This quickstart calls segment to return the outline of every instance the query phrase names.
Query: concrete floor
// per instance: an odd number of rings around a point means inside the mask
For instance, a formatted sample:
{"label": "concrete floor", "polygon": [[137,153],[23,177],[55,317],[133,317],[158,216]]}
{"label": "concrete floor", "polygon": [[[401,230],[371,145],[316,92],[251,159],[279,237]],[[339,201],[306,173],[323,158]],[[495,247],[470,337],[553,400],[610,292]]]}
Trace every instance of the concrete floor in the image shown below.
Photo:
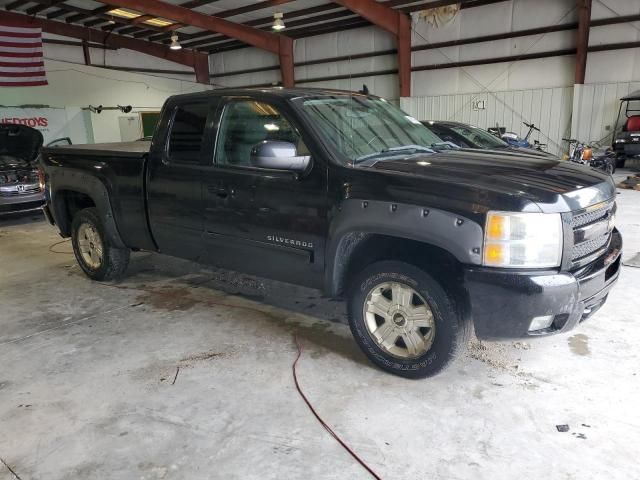
{"label": "concrete floor", "polygon": [[[290,366],[296,355],[294,333],[305,347],[299,368],[300,383],[322,416],[384,479],[626,479],[639,478],[637,458],[640,445],[640,330],[639,319],[640,269],[625,266],[620,280],[603,310],[573,333],[530,342],[472,343],[466,356],[441,375],[424,381],[409,381],[378,371],[362,356],[344,324],[344,304],[321,298],[318,292],[213,270],[162,256],[143,253],[134,255],[129,274],[122,283],[93,284],[79,272],[68,242],[49,247],[61,239],[41,218],[31,216],[0,220],[0,458],[16,475],[0,462],[0,479],[365,479],[370,478],[315,420],[294,389]],[[619,196],[618,226],[625,237],[625,261],[640,252],[640,192],[621,190]],[[569,425],[569,431],[561,434],[555,425]]]}

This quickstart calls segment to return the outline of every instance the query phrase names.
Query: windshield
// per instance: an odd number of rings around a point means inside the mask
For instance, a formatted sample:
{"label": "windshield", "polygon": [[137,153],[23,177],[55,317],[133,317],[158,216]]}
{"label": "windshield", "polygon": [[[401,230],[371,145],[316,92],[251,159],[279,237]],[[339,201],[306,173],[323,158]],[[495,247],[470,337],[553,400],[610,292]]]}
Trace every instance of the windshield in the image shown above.
{"label": "windshield", "polygon": [[507,148],[509,145],[501,139],[482,129],[481,128],[467,125],[448,125],[446,126],[469,141],[483,148]]}
{"label": "windshield", "polygon": [[441,139],[417,121],[383,99],[358,96],[327,96],[303,99],[302,108],[304,112],[323,134],[352,164],[378,156],[382,157],[388,155],[396,156],[408,153],[433,153],[432,147],[442,143]]}

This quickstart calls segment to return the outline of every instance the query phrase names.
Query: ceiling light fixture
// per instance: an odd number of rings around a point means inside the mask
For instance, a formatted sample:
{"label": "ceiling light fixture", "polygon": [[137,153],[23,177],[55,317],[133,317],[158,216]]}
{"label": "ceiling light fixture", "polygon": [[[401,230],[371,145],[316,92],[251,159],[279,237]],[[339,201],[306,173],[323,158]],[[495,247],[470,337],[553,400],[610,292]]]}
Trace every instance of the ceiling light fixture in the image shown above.
{"label": "ceiling light fixture", "polygon": [[116,8],[116,9],[109,10],[107,13],[113,16],[115,15],[116,16],[124,18],[132,19],[140,17],[142,15],[141,13],[125,9],[120,8]]}
{"label": "ceiling light fixture", "polygon": [[273,30],[279,31],[285,29],[285,24],[283,20],[283,13],[278,12],[280,13],[274,13],[274,21],[272,27]]}
{"label": "ceiling light fixture", "polygon": [[178,36],[175,32],[173,35],[172,33],[171,40],[170,49],[174,50],[178,50],[182,49],[182,47],[179,42],[178,40]]}
{"label": "ceiling light fixture", "polygon": [[144,23],[147,24],[159,27],[165,27],[173,24],[174,22],[160,18],[150,18],[152,19],[145,20]]}

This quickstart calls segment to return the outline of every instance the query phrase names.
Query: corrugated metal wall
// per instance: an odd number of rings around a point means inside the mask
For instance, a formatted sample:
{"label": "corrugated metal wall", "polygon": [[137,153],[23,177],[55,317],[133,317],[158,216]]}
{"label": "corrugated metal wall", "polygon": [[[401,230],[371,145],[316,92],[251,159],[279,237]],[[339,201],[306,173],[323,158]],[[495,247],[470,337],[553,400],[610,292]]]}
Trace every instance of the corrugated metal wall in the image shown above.
{"label": "corrugated metal wall", "polygon": [[[521,122],[534,123],[542,132],[534,132],[531,137],[531,142],[535,139],[548,144],[547,151],[560,155],[564,149],[562,138],[570,135],[573,98],[573,87],[559,87],[528,90],[519,90],[405,98],[401,98],[401,108],[419,120],[453,120],[475,125],[484,129],[499,125],[522,136],[526,135],[528,129]],[[485,109],[475,109],[477,101],[484,102]]]}

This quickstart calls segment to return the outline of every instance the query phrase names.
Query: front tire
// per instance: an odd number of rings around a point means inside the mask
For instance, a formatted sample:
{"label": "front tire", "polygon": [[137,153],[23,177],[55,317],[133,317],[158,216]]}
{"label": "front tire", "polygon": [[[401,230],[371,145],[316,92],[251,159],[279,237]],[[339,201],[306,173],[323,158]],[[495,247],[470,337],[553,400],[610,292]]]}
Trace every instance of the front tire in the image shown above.
{"label": "front tire", "polygon": [[465,348],[470,336],[470,320],[463,315],[453,299],[433,277],[415,266],[400,261],[382,261],[370,265],[351,281],[348,297],[348,316],[352,333],[357,343],[370,360],[382,369],[400,376],[417,379],[435,375],[447,366]]}
{"label": "front tire", "polygon": [[96,208],[87,208],[78,212],[74,217],[72,223],[72,245],[77,262],[86,275],[93,280],[103,281],[120,278],[126,270],[130,256],[130,250],[114,247],[109,241],[100,217]]}
{"label": "front tire", "polygon": [[615,173],[616,169],[616,163],[614,159],[613,161],[606,162],[605,170],[609,175],[613,175]]}

